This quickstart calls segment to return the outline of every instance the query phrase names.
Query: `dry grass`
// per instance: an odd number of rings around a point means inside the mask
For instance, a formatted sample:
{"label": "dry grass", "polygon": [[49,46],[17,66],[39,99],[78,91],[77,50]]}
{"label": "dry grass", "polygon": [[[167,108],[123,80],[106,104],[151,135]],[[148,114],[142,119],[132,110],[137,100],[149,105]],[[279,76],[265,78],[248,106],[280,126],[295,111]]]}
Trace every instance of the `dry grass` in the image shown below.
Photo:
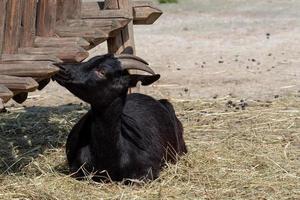
{"label": "dry grass", "polygon": [[249,106],[244,111],[228,107],[225,100],[218,100],[214,102],[195,101],[191,102],[175,102],[177,112],[185,127],[185,138],[190,152],[176,165],[170,165],[162,172],[160,178],[152,182],[139,185],[127,186],[117,183],[103,184],[90,181],[76,181],[68,176],[65,162],[64,145],[67,133],[85,110],[83,106],[71,105],[54,108],[33,108],[14,110],[9,113],[0,115],[0,199],[32,199],[36,200],[49,199],[62,199],[66,200],[85,199],[300,199],[300,101],[299,97],[294,96],[283,99],[279,99],[271,103],[255,102],[248,102]]}

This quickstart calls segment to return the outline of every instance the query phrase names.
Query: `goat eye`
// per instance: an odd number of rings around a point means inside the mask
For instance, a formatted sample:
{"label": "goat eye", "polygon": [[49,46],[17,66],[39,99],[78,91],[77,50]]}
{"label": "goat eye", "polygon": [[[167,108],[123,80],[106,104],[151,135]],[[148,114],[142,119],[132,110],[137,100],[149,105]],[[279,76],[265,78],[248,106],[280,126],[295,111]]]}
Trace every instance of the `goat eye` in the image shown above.
{"label": "goat eye", "polygon": [[103,78],[105,75],[105,70],[103,69],[98,69],[100,70],[96,70],[95,72],[98,77]]}

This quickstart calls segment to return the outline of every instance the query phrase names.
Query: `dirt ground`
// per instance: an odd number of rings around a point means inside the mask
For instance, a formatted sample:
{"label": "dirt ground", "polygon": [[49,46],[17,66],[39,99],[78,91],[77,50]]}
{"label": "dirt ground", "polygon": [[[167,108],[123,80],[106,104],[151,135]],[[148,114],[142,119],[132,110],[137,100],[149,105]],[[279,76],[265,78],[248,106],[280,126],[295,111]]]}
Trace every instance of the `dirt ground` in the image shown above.
{"label": "dirt ground", "polygon": [[175,165],[170,164],[162,170],[159,178],[152,182],[139,185],[125,185],[117,182],[107,183],[97,183],[91,180],[91,176],[87,176],[84,181],[78,181],[70,176],[65,154],[65,144],[68,133],[81,116],[86,112],[87,107],[76,104],[46,107],[31,107],[17,110],[0,115],[0,200],[77,200],[105,199],[114,200],[169,200],[173,199],[184,200],[292,200],[300,200],[300,189],[300,100],[297,96],[277,99],[270,103],[258,102],[243,109],[235,109],[241,105],[227,104],[227,100],[189,101],[173,102],[178,116],[184,127],[184,135],[188,150],[188,154],[182,157]]}
{"label": "dirt ground", "polygon": [[[155,86],[165,95],[181,98],[202,98],[223,97],[228,95],[245,99],[271,99],[277,95],[283,95],[300,90],[300,70],[299,66],[300,60],[300,26],[299,16],[300,1],[282,0],[267,0],[263,1],[257,0],[200,0],[187,0],[176,6],[161,6],[165,13],[156,25],[148,27],[137,27],[136,32],[137,50],[139,55],[147,59],[157,71],[163,75],[162,80]],[[154,41],[149,43],[144,41]]]}
{"label": "dirt ground", "polygon": [[[181,99],[205,99],[230,97],[244,99],[259,100],[271,100],[275,97],[300,92],[300,20],[300,1],[292,0],[270,0],[266,1],[254,0],[249,1],[245,0],[201,0],[186,0],[176,4],[158,5],[165,12],[153,26],[135,26],[135,38],[137,54],[147,60],[155,71],[162,75],[162,79],[152,86],[139,90],[159,97]],[[63,88],[52,82],[42,91],[30,94],[29,100],[24,104],[28,106],[35,105],[45,106],[78,102],[76,98]],[[91,55],[106,53],[106,43],[91,51]]]}

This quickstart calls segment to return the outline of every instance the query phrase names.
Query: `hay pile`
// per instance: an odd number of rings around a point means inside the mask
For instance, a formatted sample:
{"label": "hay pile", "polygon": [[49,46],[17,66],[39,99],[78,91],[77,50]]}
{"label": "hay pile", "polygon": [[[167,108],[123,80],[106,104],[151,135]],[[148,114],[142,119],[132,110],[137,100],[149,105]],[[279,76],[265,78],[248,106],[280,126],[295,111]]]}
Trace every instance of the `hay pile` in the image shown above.
{"label": "hay pile", "polygon": [[64,147],[66,135],[73,125],[85,111],[86,107],[75,105],[70,105],[54,108],[30,108],[18,110],[12,110],[8,113],[0,115],[0,199],[32,199],[36,200],[51,199],[73,200],[78,199],[299,199],[300,195],[300,97],[293,96],[285,99],[278,99],[273,102],[245,102],[221,100],[206,102],[202,101],[184,102],[176,102],[175,106],[178,114],[185,128],[185,137],[189,152],[177,165],[170,165],[161,174],[160,178],[150,183],[128,186],[117,183],[104,184],[92,182],[91,180],[77,181],[68,176],[65,160]]}

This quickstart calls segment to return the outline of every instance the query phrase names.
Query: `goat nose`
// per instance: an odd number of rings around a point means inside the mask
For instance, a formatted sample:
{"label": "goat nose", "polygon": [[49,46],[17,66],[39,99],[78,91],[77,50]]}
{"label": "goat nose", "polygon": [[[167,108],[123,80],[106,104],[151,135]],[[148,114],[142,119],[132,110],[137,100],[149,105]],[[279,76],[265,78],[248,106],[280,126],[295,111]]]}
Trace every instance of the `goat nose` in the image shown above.
{"label": "goat nose", "polygon": [[69,71],[64,69],[60,69],[60,71],[52,77],[53,80],[60,81],[69,81],[71,79],[71,75]]}

